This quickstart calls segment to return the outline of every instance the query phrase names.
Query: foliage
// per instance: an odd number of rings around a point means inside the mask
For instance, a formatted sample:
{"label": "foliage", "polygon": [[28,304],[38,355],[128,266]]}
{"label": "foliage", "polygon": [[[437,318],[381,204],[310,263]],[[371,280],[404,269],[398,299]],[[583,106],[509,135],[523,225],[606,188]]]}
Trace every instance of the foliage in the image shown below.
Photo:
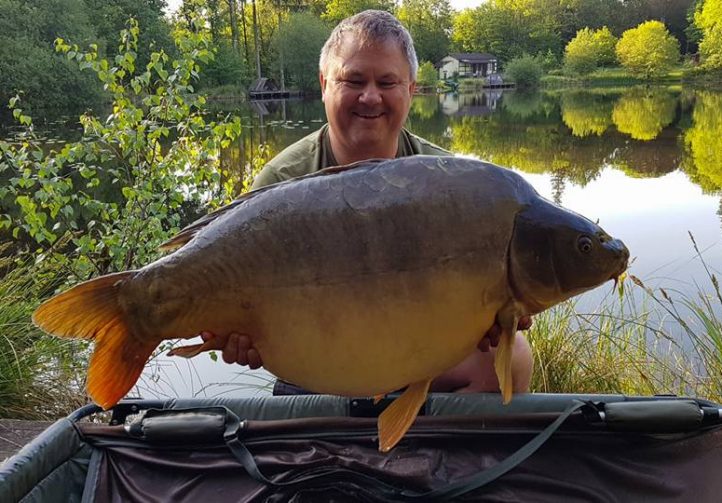
{"label": "foliage", "polygon": [[450,45],[449,34],[452,24],[452,12],[449,0],[403,0],[397,13],[398,20],[407,27],[412,37],[419,61],[427,60],[433,63],[439,61],[448,54]]}
{"label": "foliage", "polygon": [[0,0],[0,102],[5,103],[15,94],[22,92],[26,105],[47,108],[60,108],[68,110],[97,105],[103,97],[99,83],[53,50],[54,39],[60,37],[73,40],[82,45],[96,43],[100,55],[111,56],[115,54],[114,39],[128,17],[134,15],[144,30],[138,49],[139,64],[146,65],[152,41],[159,47],[172,46],[169,35],[169,29],[162,12],[164,2],[157,0],[33,0],[29,1],[11,0]]}
{"label": "foliage", "polygon": [[527,53],[531,54],[544,53],[550,50],[555,54],[559,54],[561,49],[561,39],[546,26],[539,25],[539,17],[511,6],[504,7],[488,1],[475,9],[467,9],[453,18],[452,41],[454,49],[465,52],[486,52],[495,55],[503,63]]}
{"label": "foliage", "polygon": [[722,69],[722,0],[705,0],[702,4],[701,8],[696,11],[694,15],[694,22],[697,27],[701,31],[702,37],[699,47],[703,66],[710,69]]}
{"label": "foliage", "polygon": [[656,21],[648,21],[635,28],[625,31],[617,44],[616,50],[619,61],[627,69],[648,79],[666,72],[674,66],[679,59],[679,42],[669,34],[663,23]]}
{"label": "foliage", "polygon": [[0,0],[0,102],[4,103],[18,92],[23,92],[24,98],[29,105],[48,108],[70,108],[82,101],[88,104],[97,104],[100,98],[100,90],[96,82],[84,75],[53,52],[52,45],[55,36],[68,35],[86,43],[95,36],[89,14],[82,0],[50,0],[46,2],[22,2],[18,0]]}
{"label": "foliage", "polygon": [[508,62],[505,68],[505,74],[520,88],[533,88],[538,87],[542,74],[542,62],[536,57],[526,54],[520,57],[515,58]]}
{"label": "foliage", "polygon": [[235,86],[238,88],[251,80],[251,71],[246,65],[238,51],[233,49],[228,43],[222,41],[214,47],[214,57],[203,66],[199,73],[197,89],[202,90],[224,86]]}
{"label": "foliage", "polygon": [[320,86],[318,76],[318,62],[321,49],[330,33],[328,26],[317,17],[310,13],[297,13],[291,15],[283,26],[283,31],[280,35],[280,39],[275,42],[282,45],[284,68],[287,82],[296,88],[303,91],[320,91]]}
{"label": "foliage", "polygon": [[[166,0],[83,0],[87,6],[95,27],[99,54],[106,57],[114,57],[117,53],[118,47],[116,43],[117,35],[125,26],[128,19],[132,17],[137,20],[139,29],[136,60],[137,66],[143,67],[149,63],[151,52],[161,50],[172,55],[175,48],[171,34],[171,29],[165,18],[163,10],[167,4]],[[58,33],[54,37],[62,37],[79,43],[84,42],[69,34]]]}
{"label": "foliage", "polygon": [[1,256],[9,250],[9,243],[0,244],[0,418],[52,419],[66,415],[86,402],[82,379],[83,369],[76,356],[84,347],[84,343],[45,337],[31,324],[30,317],[39,300],[51,293],[62,277],[58,275],[61,271],[49,261],[35,261],[25,254],[13,259]]}
{"label": "foliage", "polygon": [[436,69],[433,64],[429,61],[425,61],[420,64],[418,71],[417,78],[417,84],[422,87],[430,87],[435,85],[438,80],[438,73]]}
{"label": "foliage", "polygon": [[394,12],[396,3],[392,0],[329,0],[326,4],[326,9],[322,16],[323,19],[335,25],[344,19],[358,13],[368,9],[383,10],[389,12]]}
{"label": "foliage", "polygon": [[0,142],[0,176],[10,177],[10,183],[0,190],[0,200],[6,200],[13,211],[0,217],[0,227],[11,228],[15,239],[22,234],[34,240],[43,254],[63,265],[73,279],[136,267],[156,257],[156,247],[181,225],[183,212],[194,207],[229,198],[235,181],[227,178],[221,186],[218,165],[218,149],[229,144],[240,132],[240,121],[207,123],[202,115],[203,97],[188,95],[194,90],[190,80],[198,77],[199,63],[212,57],[204,31],[179,30],[176,34],[179,58],[172,61],[164,51],[152,53],[148,64],[142,71],[136,70],[137,23],[132,20],[122,34],[118,54],[112,62],[99,57],[96,45],[84,52],[60,39],[56,41],[57,50],[84,68],[91,68],[113,97],[113,113],[104,120],[88,114],[82,116],[83,136],[80,141],[66,144],[60,151],[44,152],[32,127],[32,120],[19,108],[17,98],[10,101],[14,117],[27,129],[19,145]]}
{"label": "foliage", "polygon": [[585,28],[577,32],[575,38],[570,41],[565,48],[564,63],[565,67],[572,72],[585,74],[589,73],[598,67],[614,63],[616,59],[615,52],[615,48],[617,41],[606,26],[598,30],[593,30]]}

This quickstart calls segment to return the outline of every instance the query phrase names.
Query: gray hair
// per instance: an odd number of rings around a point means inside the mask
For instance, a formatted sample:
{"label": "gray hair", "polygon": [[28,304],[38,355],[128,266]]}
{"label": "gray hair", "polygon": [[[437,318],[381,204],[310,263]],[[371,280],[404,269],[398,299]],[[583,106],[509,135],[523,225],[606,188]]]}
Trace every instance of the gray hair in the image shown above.
{"label": "gray hair", "polygon": [[342,44],[346,34],[355,35],[360,42],[365,45],[380,42],[392,41],[398,44],[408,61],[410,68],[410,76],[412,80],[416,80],[418,65],[418,61],[411,36],[405,27],[391,14],[385,11],[375,10],[366,10],[355,15],[342,20],[334,29],[322,48],[319,63],[319,69],[325,76],[329,58],[338,50]]}

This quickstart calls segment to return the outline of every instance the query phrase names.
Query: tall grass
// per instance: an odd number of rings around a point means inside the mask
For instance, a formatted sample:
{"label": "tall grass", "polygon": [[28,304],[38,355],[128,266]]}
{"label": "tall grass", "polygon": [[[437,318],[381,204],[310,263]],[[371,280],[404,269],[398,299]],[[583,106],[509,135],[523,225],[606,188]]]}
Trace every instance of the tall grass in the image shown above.
{"label": "tall grass", "polygon": [[717,278],[707,267],[693,239],[694,247],[707,272],[708,284],[697,284],[695,294],[649,287],[632,275],[617,299],[607,298],[594,313],[578,313],[573,302],[564,303],[537,316],[528,336],[533,349],[535,366],[531,387],[535,392],[602,393],[620,393],[634,395],[672,394],[701,397],[722,403],[722,296]]}
{"label": "tall grass", "polygon": [[4,257],[2,251],[8,247],[0,244],[0,417],[7,418],[40,419],[51,419],[64,415],[85,403],[83,358],[79,358],[84,346],[80,343],[45,336],[31,324],[31,315],[40,300],[51,294],[60,276],[53,266],[45,262],[36,262],[28,257],[23,259]]}

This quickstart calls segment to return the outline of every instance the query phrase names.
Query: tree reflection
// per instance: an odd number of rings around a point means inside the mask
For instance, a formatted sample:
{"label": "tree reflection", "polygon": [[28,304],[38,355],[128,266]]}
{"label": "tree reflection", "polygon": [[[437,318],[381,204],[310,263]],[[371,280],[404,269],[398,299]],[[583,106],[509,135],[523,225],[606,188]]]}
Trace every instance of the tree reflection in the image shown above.
{"label": "tree reflection", "polygon": [[676,98],[670,93],[661,89],[632,89],[619,98],[615,104],[612,113],[612,120],[620,132],[630,135],[633,139],[646,141],[653,140],[667,126],[673,122],[675,116]]}
{"label": "tree reflection", "polygon": [[612,123],[612,111],[613,105],[610,97],[583,92],[568,92],[561,95],[562,119],[575,137],[586,137],[592,135],[601,136]]}
{"label": "tree reflection", "polygon": [[433,95],[418,95],[413,98],[409,115],[420,120],[429,120],[438,112],[438,98],[434,93]]}
{"label": "tree reflection", "polygon": [[683,164],[683,168],[694,182],[698,184],[707,192],[719,191],[722,187],[722,93],[705,91],[699,91],[696,97],[696,101],[692,116],[692,126],[684,133],[684,143],[687,155]]}

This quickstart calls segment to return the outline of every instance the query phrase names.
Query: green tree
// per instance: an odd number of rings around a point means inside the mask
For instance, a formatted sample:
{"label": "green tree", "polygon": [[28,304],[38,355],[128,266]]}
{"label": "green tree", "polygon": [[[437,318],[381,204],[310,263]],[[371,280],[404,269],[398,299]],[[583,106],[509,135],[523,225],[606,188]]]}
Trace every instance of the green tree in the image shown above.
{"label": "green tree", "polygon": [[703,35],[699,46],[703,67],[711,69],[722,69],[722,0],[705,0],[701,7],[694,13],[694,22]]}
{"label": "green tree", "polygon": [[634,73],[641,75],[648,79],[668,71],[679,61],[679,42],[668,32],[663,23],[656,21],[647,21],[632,29],[625,31],[616,46],[617,57],[622,65]]}
{"label": "green tree", "polygon": [[417,82],[419,86],[424,87],[434,87],[438,79],[438,73],[436,69],[433,64],[429,61],[425,61],[420,64],[418,71],[417,78]]}
{"label": "green tree", "polygon": [[330,32],[328,26],[316,16],[311,13],[293,13],[283,25],[283,30],[277,43],[282,45],[285,74],[287,80],[290,84],[303,91],[319,90],[318,69],[318,60],[321,49]]}
{"label": "green tree", "polygon": [[491,3],[485,3],[476,8],[464,10],[453,18],[452,39],[452,44],[455,49],[462,52],[484,52],[493,54],[503,63],[524,53],[529,32],[521,15],[511,10],[498,8]]}
{"label": "green tree", "polygon": [[561,55],[563,46],[558,23],[553,15],[548,15],[548,11],[559,12],[558,8],[553,8],[554,1],[541,0],[535,1],[491,0],[474,9],[467,9],[456,15],[453,20],[452,43],[456,50],[467,52],[487,52],[495,55],[503,63],[526,53],[534,55],[551,53],[557,57]]}
{"label": "green tree", "polygon": [[598,30],[592,30],[588,28],[584,28],[578,31],[574,39],[573,38],[565,48],[564,63],[565,67],[572,72],[585,74],[594,70],[598,67],[612,63],[616,60],[615,51],[617,40],[606,26]]}
{"label": "green tree", "polygon": [[0,0],[0,102],[5,102],[18,92],[22,92],[25,100],[29,105],[47,108],[67,109],[72,107],[94,105],[100,100],[101,88],[89,75],[84,74],[75,66],[53,52],[53,42],[56,36],[71,37],[81,43],[89,43],[96,38],[89,13],[82,0],[50,0],[46,2],[36,1]]}
{"label": "green tree", "polygon": [[[99,37],[97,42],[100,54],[106,56],[115,56],[118,50],[117,41],[117,35],[125,26],[130,17],[136,19],[140,29],[137,50],[137,60],[139,66],[145,66],[149,60],[150,53],[154,51],[163,50],[167,53],[172,54],[175,48],[171,35],[171,30],[163,11],[166,6],[166,0],[83,0],[87,5],[94,25]],[[84,42],[75,38],[65,36],[63,37],[78,43]]]}
{"label": "green tree", "polygon": [[403,0],[397,14],[398,19],[406,26],[413,38],[415,47],[419,60],[437,62],[447,55],[450,43],[449,35],[452,25],[451,8],[449,0]]}
{"label": "green tree", "polygon": [[326,9],[321,18],[335,25],[342,20],[348,17],[368,9],[382,10],[394,13],[395,8],[395,4],[394,0],[329,0],[326,5]]}

